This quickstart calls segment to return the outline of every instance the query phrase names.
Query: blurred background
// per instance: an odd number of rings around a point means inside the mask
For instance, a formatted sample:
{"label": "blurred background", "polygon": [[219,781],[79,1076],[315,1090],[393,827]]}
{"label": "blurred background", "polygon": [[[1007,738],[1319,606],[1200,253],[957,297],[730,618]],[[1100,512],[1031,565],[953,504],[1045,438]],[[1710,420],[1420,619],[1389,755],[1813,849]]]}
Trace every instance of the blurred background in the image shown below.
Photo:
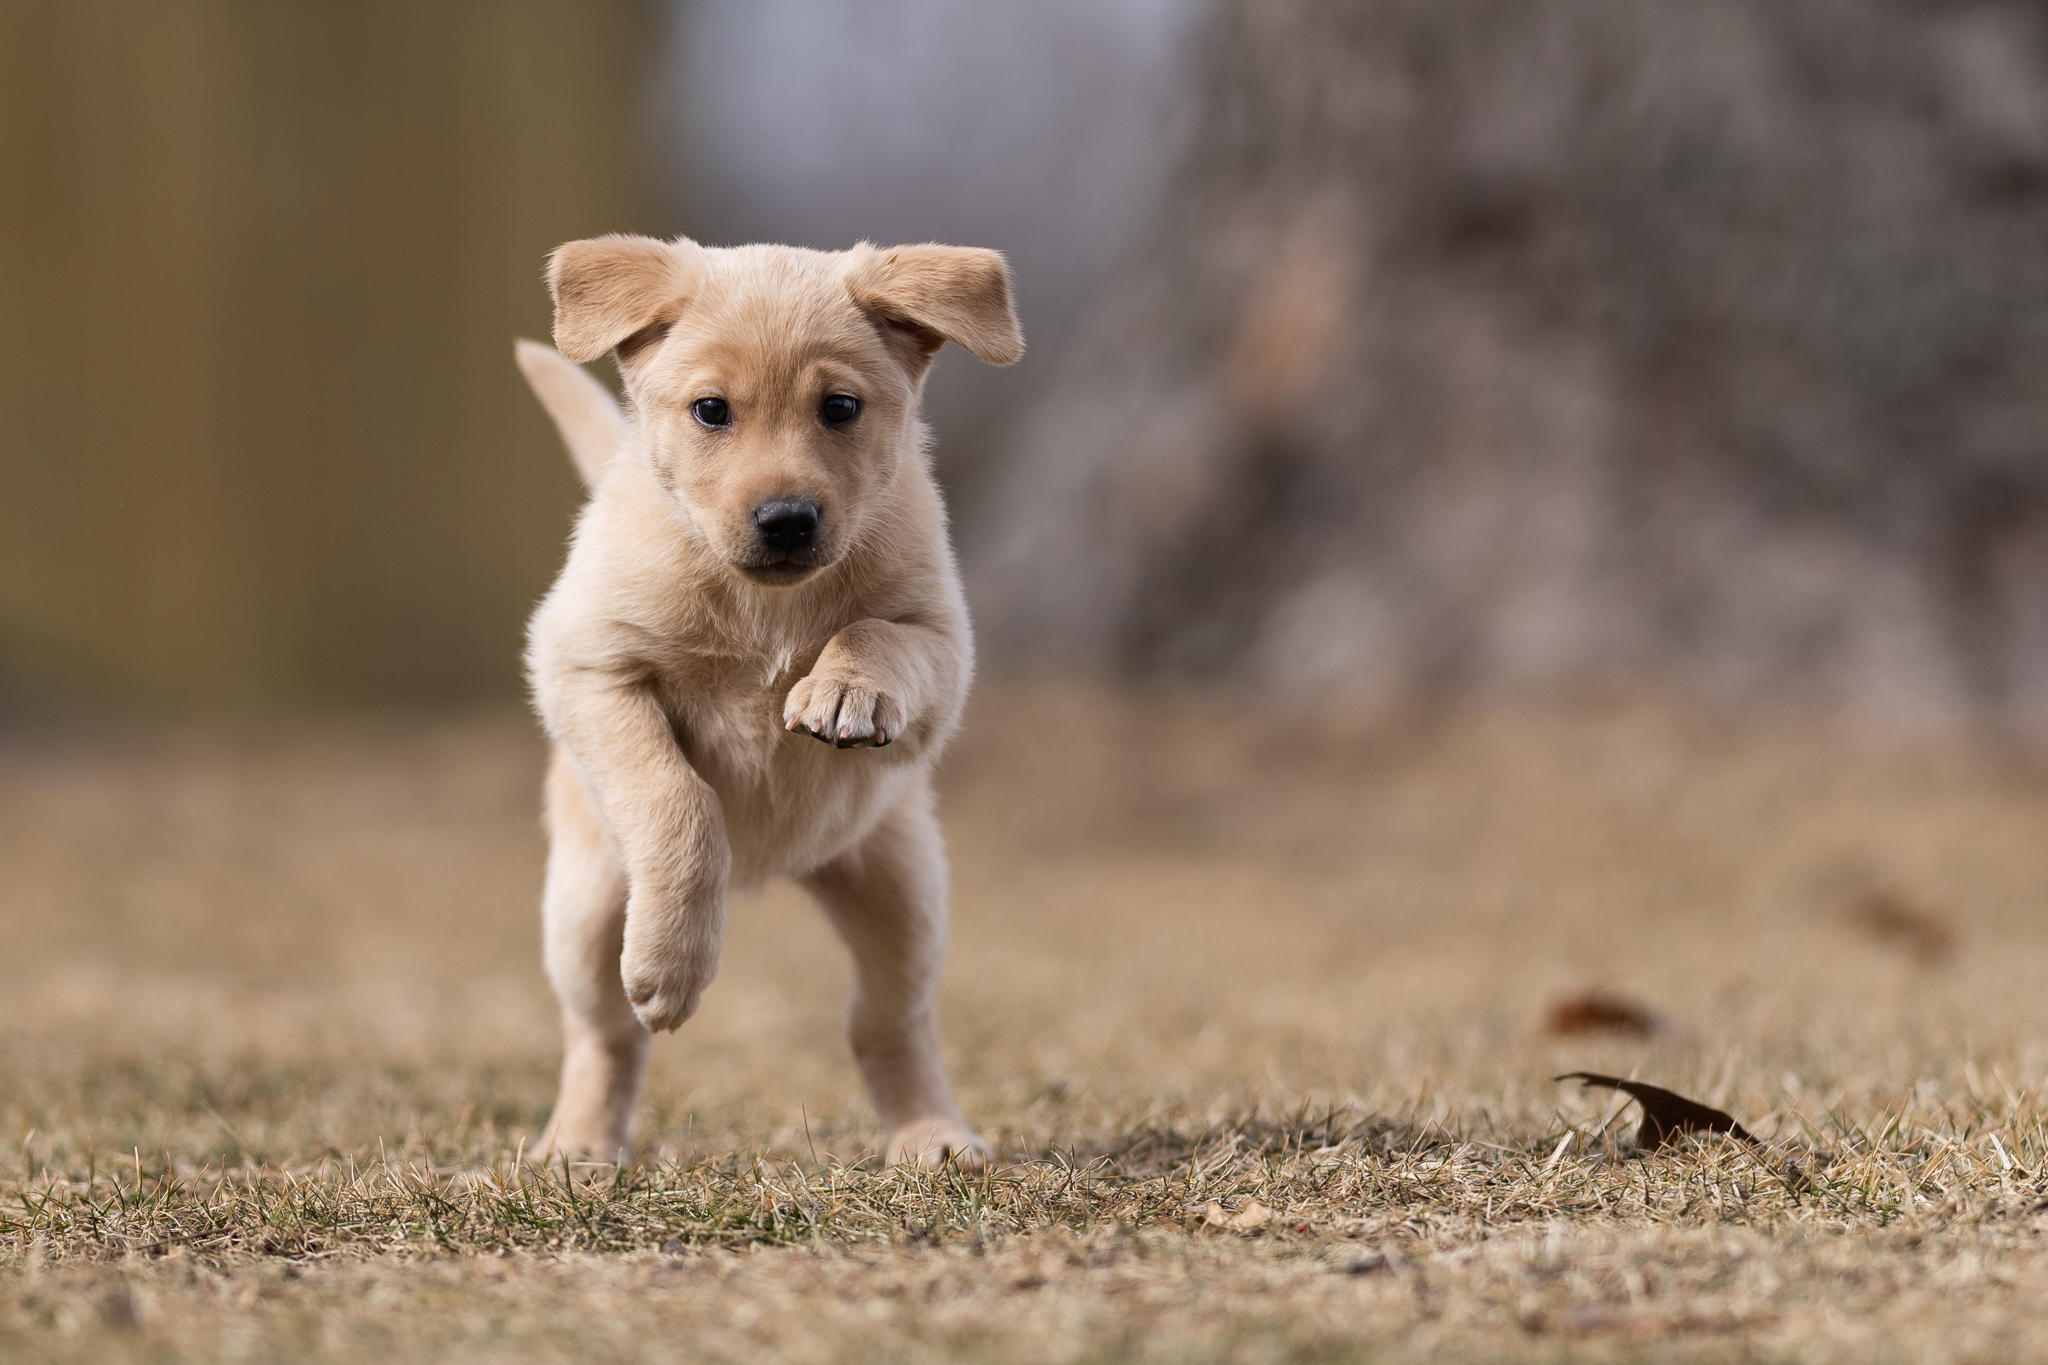
{"label": "blurred background", "polygon": [[[40,1133],[38,1155],[170,1151],[181,1163],[510,1152],[545,1121],[560,1044],[538,950],[540,734],[521,698],[523,622],[558,566],[580,494],[564,449],[510,361],[513,337],[548,335],[543,259],[561,241],[614,230],[825,246],[941,239],[1010,254],[1031,351],[1006,370],[943,354],[928,399],[982,651],[976,692],[940,778],[955,903],[942,1007],[964,1103],[1012,1151],[1113,1144],[1166,1103],[1286,1107],[1329,1096],[1367,1112],[1514,1113],[1525,1137],[1549,1123],[1558,1071],[1636,1069],[1740,1111],[1904,1112],[1895,1087],[1971,1064],[2048,1077],[2048,437],[2048,10],[2033,0],[460,0],[0,0],[0,688],[0,1139]],[[657,1151],[859,1152],[877,1137],[841,1038],[845,953],[793,886],[736,901],[721,979],[684,1035],[658,1043],[642,1129]]]}
{"label": "blurred background", "polygon": [[1640,687],[1822,708],[1885,725],[2048,717],[2048,27],[2020,0],[1051,0],[1028,5],[822,0],[292,4],[83,0],[0,5],[0,248],[15,265],[0,342],[0,666],[11,713],[453,706],[517,697],[520,624],[558,561],[577,485],[507,357],[512,336],[547,334],[541,259],[558,241],[611,229],[820,246],[935,239],[1001,247],[1014,263],[1033,353],[1017,370],[990,371],[948,351],[930,405],[990,667],[1000,673],[1196,679],[1369,712],[1478,691],[1589,695]]}

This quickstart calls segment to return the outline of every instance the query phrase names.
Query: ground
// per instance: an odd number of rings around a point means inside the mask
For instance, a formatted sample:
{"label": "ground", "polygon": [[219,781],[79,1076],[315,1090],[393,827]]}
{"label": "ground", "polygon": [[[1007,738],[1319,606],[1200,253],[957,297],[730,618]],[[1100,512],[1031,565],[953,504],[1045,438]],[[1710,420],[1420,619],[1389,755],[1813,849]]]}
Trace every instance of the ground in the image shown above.
{"label": "ground", "polygon": [[[516,1163],[545,1120],[556,1059],[552,1009],[537,963],[539,745],[522,716],[248,724],[13,737],[0,762],[0,1359],[353,1361],[2048,1360],[2048,775],[1999,736],[1847,736],[1820,725],[1651,704],[1473,707],[1348,727],[1231,698],[984,686],[941,783],[957,883],[943,1018],[963,1105],[1001,1154],[987,1175],[888,1173],[838,1027],[847,969],[823,922],[786,886],[735,904],[722,972],[697,1020],[657,1045],[634,1167],[531,1170]],[[1662,1153],[1634,1149],[1635,1109],[1550,1078],[1577,1068],[1637,1075],[1730,1110],[1760,1141],[1695,1136]],[[1597,987],[1640,1004],[1656,1031],[1556,1033],[1555,1007]]]}

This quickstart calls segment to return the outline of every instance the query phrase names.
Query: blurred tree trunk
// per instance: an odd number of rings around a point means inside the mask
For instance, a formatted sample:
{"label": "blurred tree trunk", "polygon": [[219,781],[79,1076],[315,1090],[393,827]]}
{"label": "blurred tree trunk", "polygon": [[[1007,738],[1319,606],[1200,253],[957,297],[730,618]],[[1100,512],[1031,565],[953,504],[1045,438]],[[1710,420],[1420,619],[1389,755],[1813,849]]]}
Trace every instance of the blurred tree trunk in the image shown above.
{"label": "blurred tree trunk", "polygon": [[650,16],[639,3],[181,0],[74,0],[0,6],[0,251],[11,267],[0,359],[0,664],[133,697],[204,703],[413,701],[518,694],[521,621],[557,562],[577,487],[559,446],[509,362],[512,336],[547,334],[543,254],[568,237],[634,226],[640,206],[632,135]]}
{"label": "blurred tree trunk", "polygon": [[977,509],[964,536],[982,628],[996,657],[1065,659],[1154,675],[1226,677],[1337,702],[1404,700],[1465,687],[1569,688],[1650,681],[1936,718],[1984,708],[2048,713],[2048,36],[2038,4],[1861,0],[1222,0],[1213,20],[1184,164],[1011,456],[1011,482]]}

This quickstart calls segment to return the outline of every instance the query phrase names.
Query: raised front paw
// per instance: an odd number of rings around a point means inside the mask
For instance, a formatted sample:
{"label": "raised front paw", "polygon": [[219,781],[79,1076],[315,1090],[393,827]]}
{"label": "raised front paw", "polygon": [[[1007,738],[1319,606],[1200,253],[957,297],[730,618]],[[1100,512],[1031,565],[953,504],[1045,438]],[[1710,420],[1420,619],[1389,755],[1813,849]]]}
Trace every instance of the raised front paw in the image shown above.
{"label": "raised front paw", "polygon": [[901,705],[892,697],[860,679],[832,672],[811,674],[795,683],[784,705],[785,729],[804,732],[837,748],[884,747],[901,734],[905,719]]}
{"label": "raised front paw", "polygon": [[628,1000],[642,1025],[654,1032],[674,1031],[696,1013],[705,990],[717,973],[716,955],[690,951],[668,944],[637,944],[631,932],[632,916],[629,908],[629,930],[621,962],[621,979]]}

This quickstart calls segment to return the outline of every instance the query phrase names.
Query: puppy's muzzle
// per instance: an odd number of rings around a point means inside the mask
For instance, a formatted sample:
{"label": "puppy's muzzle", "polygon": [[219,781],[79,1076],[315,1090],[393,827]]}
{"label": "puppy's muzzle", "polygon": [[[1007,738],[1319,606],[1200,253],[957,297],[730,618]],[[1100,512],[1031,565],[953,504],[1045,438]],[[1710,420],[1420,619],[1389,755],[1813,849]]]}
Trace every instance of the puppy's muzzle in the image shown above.
{"label": "puppy's muzzle", "polygon": [[764,549],[777,558],[802,558],[814,547],[821,518],[818,504],[808,499],[776,499],[761,503],[754,509],[753,520],[757,535]]}
{"label": "puppy's muzzle", "polygon": [[767,500],[757,505],[752,514],[754,537],[750,549],[735,559],[735,567],[752,580],[765,585],[786,585],[801,581],[833,559],[822,525],[823,513],[818,503],[810,498],[788,497]]}

